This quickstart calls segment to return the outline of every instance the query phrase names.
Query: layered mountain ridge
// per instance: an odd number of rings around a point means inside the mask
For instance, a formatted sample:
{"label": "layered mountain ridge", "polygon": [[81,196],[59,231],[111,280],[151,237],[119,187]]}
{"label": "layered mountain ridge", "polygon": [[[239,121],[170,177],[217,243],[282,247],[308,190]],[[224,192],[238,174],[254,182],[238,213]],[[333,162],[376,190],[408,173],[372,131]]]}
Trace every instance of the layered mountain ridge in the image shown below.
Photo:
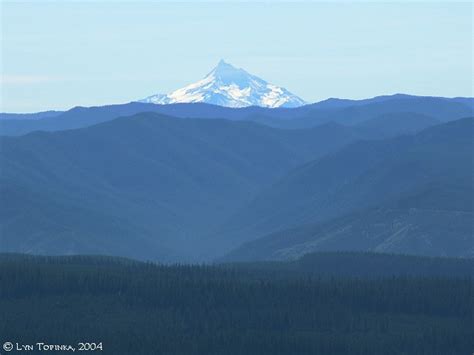
{"label": "layered mountain ridge", "polygon": [[97,107],[76,107],[65,112],[50,112],[22,115],[0,114],[0,200],[0,251],[46,254],[108,254],[163,261],[208,261],[228,255],[227,260],[294,259],[309,252],[329,250],[357,250],[425,255],[472,257],[473,226],[472,221],[473,184],[472,157],[474,140],[472,120],[472,98],[419,97],[398,94],[357,101],[334,99],[294,108],[226,107],[201,102],[160,105],[137,102]]}

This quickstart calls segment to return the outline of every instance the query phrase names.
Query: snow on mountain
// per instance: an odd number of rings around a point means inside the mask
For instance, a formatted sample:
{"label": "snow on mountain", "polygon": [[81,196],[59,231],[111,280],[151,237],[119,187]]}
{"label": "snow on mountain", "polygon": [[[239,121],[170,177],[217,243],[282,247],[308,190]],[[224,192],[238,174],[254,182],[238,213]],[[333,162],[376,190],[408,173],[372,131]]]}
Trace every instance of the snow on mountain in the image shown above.
{"label": "snow on mountain", "polygon": [[192,103],[201,102],[223,106],[232,107],[258,106],[275,108],[276,107],[294,107],[301,106],[305,104],[303,100],[285,89],[269,83],[249,73],[242,69],[237,68],[221,60],[215,68],[206,76],[201,80],[172,92],[169,94],[158,94],[145,98],[139,102],[161,104],[184,103]]}

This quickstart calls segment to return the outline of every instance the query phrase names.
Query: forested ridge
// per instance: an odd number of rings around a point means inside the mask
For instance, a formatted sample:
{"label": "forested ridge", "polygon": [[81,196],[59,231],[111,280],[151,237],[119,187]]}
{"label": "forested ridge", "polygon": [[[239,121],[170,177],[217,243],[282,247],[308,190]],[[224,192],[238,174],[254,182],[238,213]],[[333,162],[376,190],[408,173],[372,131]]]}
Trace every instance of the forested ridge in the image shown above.
{"label": "forested ridge", "polygon": [[462,272],[449,278],[445,276],[397,276],[372,278],[358,277],[323,277],[315,273],[279,272],[278,268],[229,265],[181,265],[167,266],[116,258],[79,256],[71,257],[38,257],[7,254],[0,256],[0,341],[31,343],[38,341],[65,344],[82,341],[103,342],[105,354],[370,354],[470,354],[474,348],[472,314],[474,304],[473,281]]}

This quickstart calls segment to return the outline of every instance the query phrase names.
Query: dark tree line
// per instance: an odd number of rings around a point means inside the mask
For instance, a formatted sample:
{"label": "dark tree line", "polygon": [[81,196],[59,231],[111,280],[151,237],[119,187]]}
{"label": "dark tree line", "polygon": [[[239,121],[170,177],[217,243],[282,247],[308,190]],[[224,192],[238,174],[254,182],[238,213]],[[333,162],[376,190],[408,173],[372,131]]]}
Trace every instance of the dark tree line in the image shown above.
{"label": "dark tree line", "polygon": [[217,354],[237,355],[259,354],[471,354],[474,348],[473,311],[474,303],[473,280],[466,278],[429,277],[343,278],[324,278],[306,273],[287,273],[284,277],[268,269],[252,271],[248,268],[213,266],[163,266],[120,259],[95,257],[30,257],[8,255],[0,257],[0,342],[8,341],[24,343],[43,341],[52,343],[103,342],[105,354]]}

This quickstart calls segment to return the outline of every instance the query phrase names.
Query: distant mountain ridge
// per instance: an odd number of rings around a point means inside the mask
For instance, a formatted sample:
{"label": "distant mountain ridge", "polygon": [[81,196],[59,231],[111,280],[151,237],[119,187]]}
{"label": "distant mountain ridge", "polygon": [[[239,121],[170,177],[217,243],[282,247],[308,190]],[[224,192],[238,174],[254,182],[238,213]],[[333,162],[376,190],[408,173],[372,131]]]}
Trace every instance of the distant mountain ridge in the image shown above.
{"label": "distant mountain ridge", "polygon": [[45,118],[58,116],[65,112],[66,111],[61,111],[51,110],[49,111],[38,112],[30,113],[0,113],[0,120],[37,120]]}
{"label": "distant mountain ridge", "polygon": [[[203,103],[182,103],[163,105],[135,102],[124,104],[90,107],[76,107],[64,112],[56,112],[52,116],[42,113],[21,115],[17,114],[0,113],[0,135],[16,136],[39,130],[44,131],[58,131],[86,127],[120,117],[132,115],[143,112],[154,112],[179,118],[213,118],[251,121],[273,127],[290,129],[314,127],[329,122],[334,122],[346,125],[357,125],[372,119],[377,120],[381,117],[387,120],[387,114],[392,117],[391,122],[381,130],[375,127],[381,125],[373,121],[370,125],[373,130],[378,129],[385,137],[388,129],[398,132],[413,132],[414,128],[426,127],[432,122],[445,122],[462,118],[473,116],[473,108],[474,98],[459,98],[423,97],[397,94],[389,96],[383,96],[362,100],[353,100],[331,99],[308,105],[292,108],[269,108],[254,106],[237,108],[233,108]],[[399,114],[404,117],[398,123]],[[403,122],[408,123],[405,128]]]}
{"label": "distant mountain ridge", "polygon": [[228,107],[239,107],[256,106],[272,108],[281,107],[296,107],[305,105],[305,101],[283,88],[269,83],[260,78],[221,60],[215,68],[201,80],[174,91],[168,94],[157,94],[138,101],[141,102],[159,104],[188,103],[195,103],[199,102],[213,104]]}

